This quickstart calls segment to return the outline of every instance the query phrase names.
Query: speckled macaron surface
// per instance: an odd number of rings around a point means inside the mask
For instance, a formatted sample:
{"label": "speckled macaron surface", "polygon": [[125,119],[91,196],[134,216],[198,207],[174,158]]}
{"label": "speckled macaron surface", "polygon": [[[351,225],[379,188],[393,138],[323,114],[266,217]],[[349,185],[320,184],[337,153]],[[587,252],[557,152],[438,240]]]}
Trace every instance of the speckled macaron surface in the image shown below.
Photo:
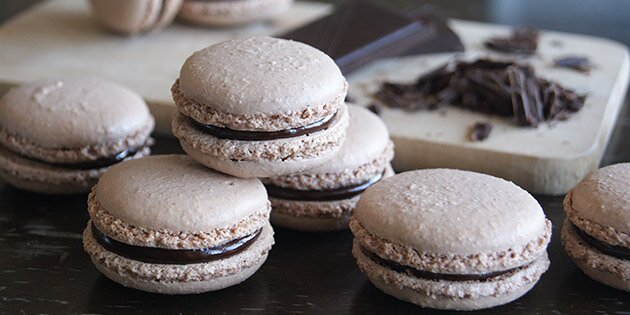
{"label": "speckled macaron surface", "polygon": [[462,310],[484,309],[511,302],[529,291],[549,266],[546,250],[551,236],[551,224],[535,199],[524,190],[510,182],[491,176],[472,172],[448,169],[428,169],[402,173],[382,180],[363,193],[354,211],[350,226],[355,237],[353,251],[360,268],[379,289],[398,298],[428,308]]}
{"label": "speckled macaron surface", "polygon": [[610,286],[623,290],[630,291],[630,163],[622,163],[605,167],[593,172],[568,193],[564,201],[564,208],[567,218],[562,229],[562,240],[567,253],[584,273],[595,280]]}
{"label": "speckled macaron surface", "polygon": [[141,33],[165,27],[171,23],[175,17],[183,1],[181,0],[90,0],[92,13],[95,19],[106,29],[112,32],[123,35],[132,35],[137,33]]}
{"label": "speckled macaron surface", "polygon": [[200,163],[225,173],[241,177],[266,177],[296,173],[321,165],[332,157],[341,148],[348,124],[348,116],[344,100],[347,88],[347,82],[332,59],[317,49],[301,43],[268,37],[255,37],[231,40],[214,45],[196,52],[188,58],[182,67],[179,78],[172,87],[173,98],[180,112],[174,119],[172,130],[186,152]]}
{"label": "speckled macaron surface", "polygon": [[272,223],[288,228],[307,231],[324,231],[346,229],[354,207],[363,191],[380,180],[393,175],[390,163],[393,158],[393,145],[386,127],[380,118],[366,109],[356,105],[348,104],[350,123],[343,146],[329,162],[301,173],[264,179],[272,206]]}
{"label": "speckled macaron surface", "polygon": [[258,179],[240,179],[205,168],[184,155],[161,155],[123,162],[113,167],[103,175],[89,196],[88,205],[90,220],[84,234],[84,246],[96,267],[109,278],[126,286],[145,291],[169,294],[181,294],[198,293],[217,290],[240,283],[252,275],[264,262],[273,243],[273,231],[268,222],[270,207],[264,187]]}
{"label": "speckled macaron surface", "polygon": [[0,176],[15,186],[23,189],[47,193],[72,193],[87,192],[107,167],[122,160],[147,156],[153,140],[149,137],[155,123],[146,104],[138,94],[123,86],[101,79],[89,77],[47,80],[21,85],[10,89],[0,100]]}
{"label": "speckled macaron surface", "polygon": [[286,11],[294,1],[292,0],[222,0],[210,1],[186,0],[182,6],[177,17],[186,22],[202,26],[221,27],[237,26],[260,21],[268,20]]}

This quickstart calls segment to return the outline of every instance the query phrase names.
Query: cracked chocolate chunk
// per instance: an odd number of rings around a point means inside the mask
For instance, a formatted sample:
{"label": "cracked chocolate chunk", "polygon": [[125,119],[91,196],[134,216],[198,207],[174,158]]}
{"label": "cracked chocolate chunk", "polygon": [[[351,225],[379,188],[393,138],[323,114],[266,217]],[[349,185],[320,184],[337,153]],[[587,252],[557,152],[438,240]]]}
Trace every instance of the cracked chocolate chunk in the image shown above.
{"label": "cracked chocolate chunk", "polygon": [[482,141],[486,139],[487,139],[491,132],[493,127],[492,124],[485,122],[476,122],[471,128],[471,130],[469,136],[470,141],[475,141],[473,142]]}
{"label": "cracked chocolate chunk", "polygon": [[471,62],[452,61],[418,78],[415,82],[402,84],[385,82],[375,96],[383,105],[408,111],[427,110],[435,110],[447,104],[479,112],[505,117],[511,117],[517,125],[537,127],[540,123],[558,120],[565,120],[583,107],[586,97],[551,81],[537,77],[534,70],[531,66],[511,61],[496,61],[488,59],[479,59]]}
{"label": "cracked chocolate chunk", "polygon": [[502,52],[514,54],[529,55],[535,54],[538,46],[540,32],[537,29],[529,27],[514,29],[512,35],[505,37],[495,37],[491,38],[485,42],[485,46],[491,49]]}

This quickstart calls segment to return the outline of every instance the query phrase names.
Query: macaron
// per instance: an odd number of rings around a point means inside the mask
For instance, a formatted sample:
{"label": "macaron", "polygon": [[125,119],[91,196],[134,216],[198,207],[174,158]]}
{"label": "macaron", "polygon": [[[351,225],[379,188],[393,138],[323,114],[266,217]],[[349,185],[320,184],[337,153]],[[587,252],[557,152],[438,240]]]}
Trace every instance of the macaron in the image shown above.
{"label": "macaron", "polygon": [[264,185],[257,179],[243,179],[230,176],[205,168],[184,155],[159,155],[121,163],[113,167],[104,174],[90,194],[88,200],[89,221],[83,235],[84,249],[90,256],[97,269],[110,279],[125,286],[145,291],[167,294],[190,294],[217,290],[238,284],[253,275],[265,261],[274,242],[272,229],[268,221],[270,208]]}
{"label": "macaron", "polygon": [[178,18],[189,23],[204,26],[210,26],[223,27],[241,25],[270,19],[288,10],[294,0],[193,0],[186,0],[183,4],[178,14]]}
{"label": "macaron", "polygon": [[566,216],[562,231],[562,242],[567,253],[581,270],[589,277],[601,283],[621,290],[630,291],[630,163],[622,163],[605,167],[591,173],[574,188],[568,192],[564,200],[564,208]]}
{"label": "macaron", "polygon": [[106,80],[88,77],[48,80],[25,84],[10,89],[0,100],[0,177],[15,187],[30,191],[53,194],[87,193],[108,167],[120,161],[142,157],[150,154],[149,146],[154,142],[150,135],[154,126],[154,120],[142,98],[130,89]]}
{"label": "macaron", "polygon": [[352,212],[362,192],[380,180],[394,174],[390,164],[394,154],[393,145],[386,127],[380,118],[363,107],[347,104],[350,117],[350,124],[341,150],[328,163],[301,173],[270,178],[263,180],[268,192],[272,206],[271,222],[278,226],[305,231],[329,231],[347,229]]}
{"label": "macaron", "polygon": [[123,35],[131,35],[150,31],[168,26],[174,19],[182,3],[182,0],[90,0],[92,13],[95,18],[103,27],[109,31]]}
{"label": "macaron", "polygon": [[216,170],[238,177],[269,177],[297,173],[323,164],[332,158],[342,146],[349,121],[347,110],[344,101],[347,90],[347,82],[332,59],[321,51],[302,43],[268,37],[228,40],[196,52],[186,60],[172,89],[173,99],[179,110],[173,121],[172,130],[185,152],[198,162]]}
{"label": "macaron", "polygon": [[376,287],[394,297],[428,308],[448,310],[473,310],[489,308],[516,300],[530,290],[548,268],[549,262],[546,249],[551,237],[551,222],[547,220],[540,206],[532,196],[511,182],[487,175],[466,171],[447,169],[428,169],[402,173],[382,180],[363,193],[355,209],[350,225],[354,238],[352,251],[359,267]]}

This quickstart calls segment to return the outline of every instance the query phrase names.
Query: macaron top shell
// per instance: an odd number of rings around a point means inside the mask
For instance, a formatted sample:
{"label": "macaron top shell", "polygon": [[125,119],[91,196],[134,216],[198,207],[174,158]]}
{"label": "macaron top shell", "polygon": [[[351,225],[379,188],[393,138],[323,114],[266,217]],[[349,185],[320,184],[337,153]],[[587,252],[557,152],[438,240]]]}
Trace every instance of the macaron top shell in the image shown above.
{"label": "macaron top shell", "polygon": [[300,112],[307,108],[316,108],[338,99],[341,93],[345,96],[347,84],[337,65],[330,57],[313,47],[298,42],[268,37],[255,37],[244,39],[235,39],[216,44],[196,52],[187,59],[181,69],[179,81],[182,92],[191,99],[221,112],[240,115],[264,114],[273,115]]}
{"label": "macaron top shell", "polygon": [[0,127],[9,133],[25,139],[32,143],[45,148],[55,148],[72,149],[112,142],[117,142],[138,131],[145,129],[148,124],[153,125],[153,119],[144,100],[135,92],[118,84],[101,79],[89,77],[40,81],[15,87],[9,90],[0,101]]}
{"label": "macaron top shell", "polygon": [[377,116],[363,107],[357,105],[347,104],[350,117],[350,123],[343,146],[333,159],[321,166],[307,171],[307,173],[317,174],[328,173],[335,173],[347,170],[351,170],[361,165],[369,163],[380,157],[390,144],[389,134],[387,128],[382,120]]}
{"label": "macaron top shell", "polygon": [[621,163],[602,168],[590,174],[575,187],[571,192],[571,203],[572,213],[582,218],[606,227],[611,227],[620,232],[630,234],[630,163]]}
{"label": "macaron top shell", "polygon": [[100,179],[94,191],[99,202],[110,214],[128,225],[154,230],[183,231],[187,232],[208,231],[229,226],[237,221],[267,208],[267,196],[265,188],[258,179],[245,179],[229,176],[204,167],[185,155],[161,155],[123,162],[112,167]]}
{"label": "macaron top shell", "polygon": [[368,189],[362,196],[354,212],[354,217],[371,233],[395,243],[410,246],[419,252],[437,255],[470,255],[508,250],[516,246],[522,246],[536,239],[545,232],[546,220],[541,207],[533,197],[515,184],[492,176],[466,171],[447,169],[428,169],[402,173],[382,180]]}

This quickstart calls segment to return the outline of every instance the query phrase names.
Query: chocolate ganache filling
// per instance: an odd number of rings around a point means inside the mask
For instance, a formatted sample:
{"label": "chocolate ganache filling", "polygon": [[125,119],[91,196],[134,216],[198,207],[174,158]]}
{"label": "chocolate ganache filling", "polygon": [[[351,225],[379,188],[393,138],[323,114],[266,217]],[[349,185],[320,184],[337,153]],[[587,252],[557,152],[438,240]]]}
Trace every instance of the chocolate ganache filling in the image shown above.
{"label": "chocolate ganache filling", "polygon": [[372,185],[379,181],[383,176],[384,173],[380,173],[363,183],[358,185],[349,186],[328,190],[299,190],[277,186],[272,184],[265,184],[269,196],[273,198],[289,200],[304,201],[330,201],[348,199],[359,195]]}
{"label": "chocolate ganache filling", "polygon": [[261,234],[262,228],[253,233],[230,241],[224,244],[208,248],[194,249],[167,249],[151,247],[146,247],[126,244],[108,237],[104,234],[92,223],[91,227],[92,231],[92,235],[99,244],[107,250],[127,258],[148,263],[163,264],[177,264],[181,265],[186,264],[204,263],[221,259],[224,259],[237,254],[248,248]]}
{"label": "chocolate ganache filling", "polygon": [[445,280],[446,281],[486,281],[501,275],[506,275],[517,271],[526,268],[527,266],[518,267],[506,270],[476,274],[447,274],[435,273],[419,270],[412,267],[405,266],[393,261],[384,259],[372,252],[361,246],[362,252],[370,259],[376,263],[386,268],[396,271],[396,272],[419,278],[435,281]]}
{"label": "chocolate ganache filling", "polygon": [[203,124],[191,119],[199,129],[219,139],[250,141],[262,141],[280,139],[296,137],[309,134],[327,129],[331,125],[337,113],[333,113],[311,124],[299,127],[276,131],[246,131],[230,129],[207,124]]}
{"label": "chocolate ganache filling", "polygon": [[588,244],[604,254],[625,260],[630,260],[630,249],[625,247],[613,245],[607,243],[599,240],[589,235],[578,227],[571,223],[578,236]]}

